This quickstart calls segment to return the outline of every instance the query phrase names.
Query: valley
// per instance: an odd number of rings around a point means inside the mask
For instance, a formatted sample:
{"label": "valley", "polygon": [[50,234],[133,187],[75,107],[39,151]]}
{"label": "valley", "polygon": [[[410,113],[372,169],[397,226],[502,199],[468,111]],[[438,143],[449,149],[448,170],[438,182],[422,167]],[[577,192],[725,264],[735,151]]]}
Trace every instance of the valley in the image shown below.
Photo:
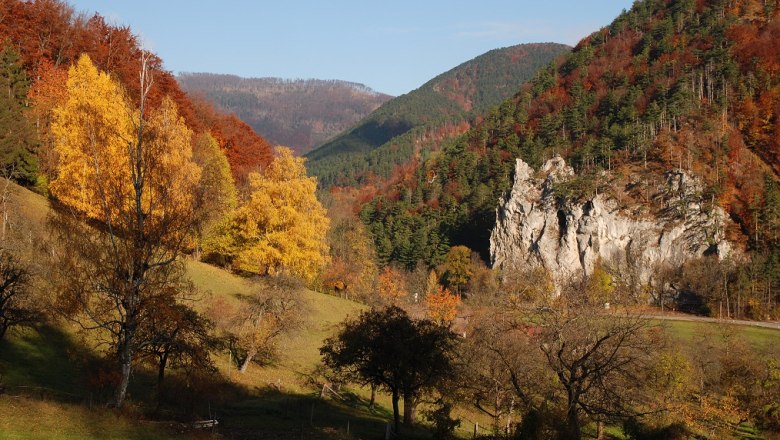
{"label": "valley", "polygon": [[[63,0],[6,0],[0,4],[0,146],[0,413],[0,439],[613,439],[772,439],[780,437],[780,161],[780,1],[638,0],[574,44],[518,42],[517,26],[496,22],[479,32],[455,25],[433,29],[448,43],[417,58],[411,45],[404,48],[409,63],[388,64],[385,74],[398,77],[455,48],[467,59],[467,41],[487,40],[511,29],[512,45],[497,45],[393,98],[354,81],[172,72],[151,46],[150,38],[111,15],[81,13]],[[422,15],[357,15],[373,25],[360,29],[363,52],[349,52],[350,68],[358,73],[375,52],[402,45],[408,34],[423,40]],[[268,59],[302,42],[342,63],[341,50],[301,26],[315,9],[336,24],[339,14],[363,14],[367,11],[306,8],[291,12],[282,4],[263,11],[299,14],[278,23],[266,20],[253,33],[282,24],[292,27],[267,53]],[[216,58],[236,50],[249,66],[251,37],[209,55]],[[303,52],[290,52],[285,60],[297,67]],[[381,27],[389,17],[410,27]],[[337,71],[321,58],[323,72]]]}

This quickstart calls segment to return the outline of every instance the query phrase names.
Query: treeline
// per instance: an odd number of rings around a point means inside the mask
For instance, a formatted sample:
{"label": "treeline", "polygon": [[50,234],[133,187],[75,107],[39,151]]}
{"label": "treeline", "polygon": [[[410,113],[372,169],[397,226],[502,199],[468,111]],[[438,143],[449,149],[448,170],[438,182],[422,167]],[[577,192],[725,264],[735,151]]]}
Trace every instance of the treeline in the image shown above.
{"label": "treeline", "polygon": [[[375,179],[389,179],[397,167],[403,167],[420,155],[439,148],[442,140],[453,133],[450,127],[460,127],[471,122],[473,118],[510,96],[541,67],[568,50],[567,46],[549,43],[545,44],[528,44],[493,50],[436,77],[416,90],[388,102],[365,119],[356,127],[308,154],[310,172],[318,177],[321,187],[363,185]],[[432,133],[446,133],[445,136],[427,136]]]}
{"label": "treeline", "polygon": [[[495,222],[495,203],[510,187],[515,158],[519,157],[536,167],[556,153],[571,161],[584,180],[593,179],[607,171],[617,194],[642,193],[666,170],[678,168],[698,174],[707,182],[702,197],[725,208],[741,227],[727,232],[731,241],[746,245],[765,261],[774,261],[777,250],[777,183],[775,159],[778,102],[774,97],[780,88],[776,65],[778,53],[776,16],[780,11],[775,2],[710,2],[651,0],[637,3],[608,26],[584,39],[570,56],[543,69],[511,99],[490,111],[476,127],[418,165],[410,179],[403,179],[365,205],[361,214],[371,232],[381,259],[413,267],[420,261],[430,266],[439,263],[449,246],[465,244],[487,258],[488,235]],[[623,198],[656,209],[650,200],[627,197]],[[627,187],[629,181],[640,182],[640,188]]]}
{"label": "treeline", "polygon": [[333,80],[291,80],[275,78],[241,78],[236,76],[201,73],[187,73],[179,75],[178,79],[184,89],[192,93],[200,94],[224,110],[233,112],[274,144],[291,146],[299,154],[306,153],[356,123],[391,97],[374,91],[362,84]]}

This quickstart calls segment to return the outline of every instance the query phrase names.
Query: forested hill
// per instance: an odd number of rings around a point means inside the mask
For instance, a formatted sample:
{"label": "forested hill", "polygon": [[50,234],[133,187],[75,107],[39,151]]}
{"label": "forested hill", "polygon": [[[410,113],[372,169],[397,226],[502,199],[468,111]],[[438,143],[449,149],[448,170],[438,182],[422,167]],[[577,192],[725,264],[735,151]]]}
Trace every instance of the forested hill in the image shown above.
{"label": "forested hill", "polygon": [[351,129],[307,155],[310,173],[318,177],[321,186],[354,185],[366,182],[374,176],[389,177],[396,166],[405,164],[425,151],[436,147],[444,139],[456,136],[468,129],[470,120],[513,94],[540,68],[571,48],[567,46],[551,43],[525,44],[490,51],[434,78],[416,90],[387,102]]}
{"label": "forested hill", "polygon": [[776,256],[780,227],[780,187],[777,181],[780,159],[780,2],[757,0],[642,0],[620,15],[613,23],[585,38],[567,58],[541,71],[513,97],[494,110],[464,136],[398,179],[395,185],[366,204],[361,214],[373,233],[380,259],[412,267],[420,261],[436,265],[451,245],[464,244],[486,256],[490,231],[494,226],[497,200],[509,189],[516,157],[536,167],[558,152],[576,167],[580,184],[562,190],[561,197],[575,197],[593,187],[611,191],[622,204],[637,207],[637,212],[647,212],[653,186],[662,181],[664,172],[678,168],[698,176],[705,182],[700,199],[706,204],[723,206],[742,229],[729,231],[729,238],[765,255]]}
{"label": "forested hill", "polygon": [[0,169],[7,175],[14,174],[19,182],[29,186],[37,186],[44,192],[47,183],[54,178],[58,160],[51,131],[53,110],[64,102],[69,67],[86,54],[97,68],[108,73],[119,82],[135,106],[140,95],[139,65],[142,55],[147,56],[147,64],[155,70],[154,85],[148,97],[149,108],[157,108],[166,96],[171,98],[189,128],[197,134],[210,133],[226,155],[235,178],[241,181],[248,172],[268,165],[272,160],[271,145],[237,117],[219,111],[202,99],[193,99],[180,88],[172,74],[165,70],[161,58],[144,52],[138,38],[129,27],[113,25],[98,14],[88,17],[78,12],[69,4],[60,0],[35,1],[8,0],[0,2],[0,73],[4,86],[14,92],[0,95],[0,119],[3,125],[0,140]]}
{"label": "forested hill", "polygon": [[242,78],[237,76],[203,73],[184,73],[176,77],[182,87],[190,93],[199,93],[222,109],[234,113],[253,128],[259,134],[274,144],[288,146],[300,154],[305,153],[327,141],[344,130],[352,126],[392,97],[375,91],[363,85],[344,81],[307,79],[293,80],[274,78]]}

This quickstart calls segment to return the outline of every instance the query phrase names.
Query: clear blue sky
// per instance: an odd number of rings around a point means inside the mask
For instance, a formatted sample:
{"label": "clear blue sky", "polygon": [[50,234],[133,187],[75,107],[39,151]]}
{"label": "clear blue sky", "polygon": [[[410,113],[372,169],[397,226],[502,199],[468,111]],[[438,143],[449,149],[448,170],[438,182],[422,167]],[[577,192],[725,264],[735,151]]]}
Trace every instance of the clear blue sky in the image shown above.
{"label": "clear blue sky", "polygon": [[175,72],[198,72],[231,73],[246,77],[267,77],[337,79],[359,82],[379,91],[398,96],[418,87],[431,78],[491,49],[529,42],[556,42],[574,45],[583,37],[609,23],[623,10],[631,6],[633,0],[383,0],[149,0],[69,0],[76,10],[90,14],[96,11],[113,23],[129,25],[144,41],[145,45],[163,58],[166,68]]}

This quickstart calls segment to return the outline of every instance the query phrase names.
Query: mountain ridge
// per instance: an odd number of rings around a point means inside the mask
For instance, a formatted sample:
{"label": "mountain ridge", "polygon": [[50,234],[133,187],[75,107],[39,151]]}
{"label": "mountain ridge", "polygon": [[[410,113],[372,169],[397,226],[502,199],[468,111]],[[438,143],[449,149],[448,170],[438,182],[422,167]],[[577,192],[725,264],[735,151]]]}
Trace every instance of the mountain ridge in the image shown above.
{"label": "mountain ridge", "polygon": [[245,121],[258,133],[274,144],[289,146],[301,154],[328,140],[372,111],[391,97],[360,83],[338,80],[261,77],[246,78],[237,75],[196,72],[182,72],[176,77],[184,89],[190,93],[200,94],[223,110],[232,112]]}
{"label": "mountain ridge", "polygon": [[351,186],[367,182],[374,176],[388,178],[396,167],[405,165],[426,150],[436,150],[442,140],[464,133],[473,118],[513,94],[536,70],[571,48],[555,43],[530,43],[494,49],[438,75],[418,88],[387,102],[349,130],[307,154],[310,173],[317,176],[322,186],[343,185]]}

